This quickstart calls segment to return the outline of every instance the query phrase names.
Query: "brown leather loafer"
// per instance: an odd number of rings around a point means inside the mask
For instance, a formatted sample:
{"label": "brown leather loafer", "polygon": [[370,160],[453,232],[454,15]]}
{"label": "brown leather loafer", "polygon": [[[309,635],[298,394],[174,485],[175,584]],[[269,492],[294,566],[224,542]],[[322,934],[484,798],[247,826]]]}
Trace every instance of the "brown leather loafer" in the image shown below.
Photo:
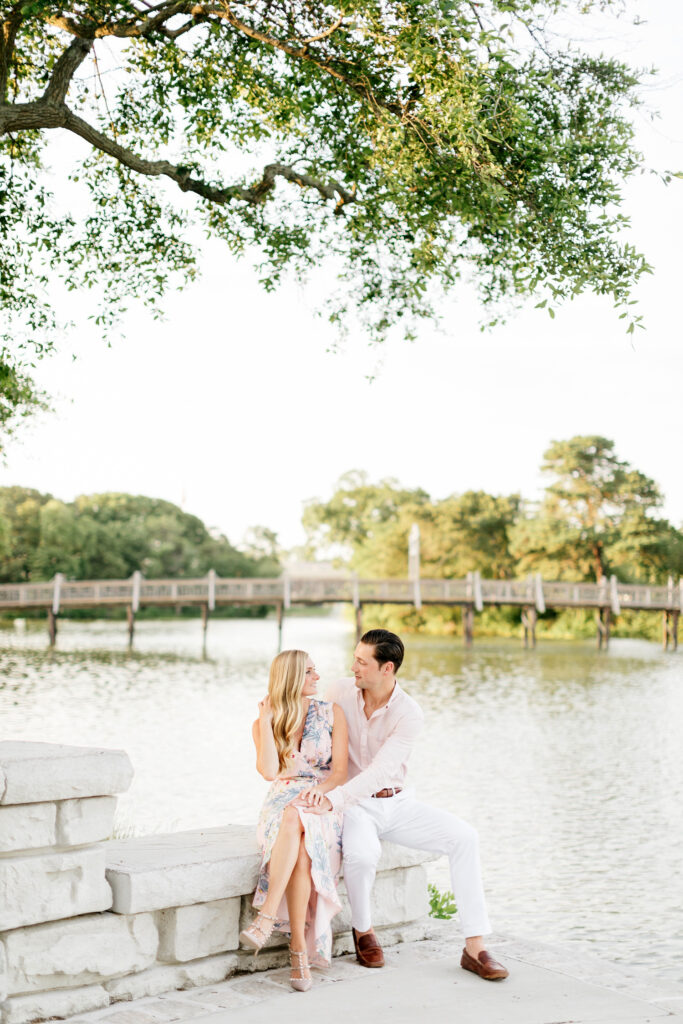
{"label": "brown leather loafer", "polygon": [[370,968],[379,968],[383,967],[385,963],[382,949],[375,935],[372,931],[367,934],[358,936],[355,929],[352,928],[352,932],[357,960],[362,966]]}
{"label": "brown leather loafer", "polygon": [[476,974],[485,980],[501,980],[508,977],[509,972],[486,951],[482,951],[476,960],[464,948],[461,960],[461,967]]}

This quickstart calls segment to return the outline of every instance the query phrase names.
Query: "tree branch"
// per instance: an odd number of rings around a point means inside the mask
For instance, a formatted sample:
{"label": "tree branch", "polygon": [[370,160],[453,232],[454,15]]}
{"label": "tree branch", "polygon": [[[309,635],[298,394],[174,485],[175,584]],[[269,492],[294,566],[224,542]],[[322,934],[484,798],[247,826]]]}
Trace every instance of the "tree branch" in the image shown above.
{"label": "tree branch", "polygon": [[121,145],[75,114],[64,104],[47,103],[44,98],[39,101],[27,104],[0,104],[0,136],[13,131],[63,128],[82,138],[93,147],[109,155],[125,166],[142,175],[154,177],[164,176],[174,181],[183,192],[192,192],[212,203],[225,204],[236,199],[255,206],[263,203],[275,187],[276,179],[280,177],[301,187],[315,189],[324,200],[335,200],[334,215],[341,215],[345,206],[358,201],[354,190],[348,191],[336,180],[325,182],[309,174],[298,172],[291,166],[278,163],[269,164],[264,169],[261,180],[249,187],[239,186],[215,187],[191,175],[187,168],[164,160],[152,161],[139,156],[129,149]]}
{"label": "tree branch", "polygon": [[17,33],[22,20],[21,5],[16,4],[9,17],[0,23],[0,102],[6,101],[10,67]]}
{"label": "tree branch", "polygon": [[76,70],[91,51],[94,41],[76,37],[61,55],[54,68],[41,102],[51,105],[58,106],[64,103],[70,83]]}

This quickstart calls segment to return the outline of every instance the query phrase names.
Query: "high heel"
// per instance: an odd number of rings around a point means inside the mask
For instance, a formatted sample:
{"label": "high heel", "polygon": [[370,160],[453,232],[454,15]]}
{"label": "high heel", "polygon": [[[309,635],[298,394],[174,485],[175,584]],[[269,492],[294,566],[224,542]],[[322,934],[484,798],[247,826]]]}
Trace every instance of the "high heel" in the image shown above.
{"label": "high heel", "polygon": [[[304,971],[309,969],[306,951],[296,951],[290,948],[291,967],[290,982],[291,986],[295,991],[306,992],[312,987],[312,980],[310,976],[306,978]],[[298,973],[298,977],[292,976]]]}
{"label": "high heel", "polygon": [[[239,939],[242,944],[246,946],[254,949],[256,957],[271,935],[277,919],[261,911],[257,916],[250,926],[239,934]],[[264,920],[271,922],[270,926],[262,926]]]}

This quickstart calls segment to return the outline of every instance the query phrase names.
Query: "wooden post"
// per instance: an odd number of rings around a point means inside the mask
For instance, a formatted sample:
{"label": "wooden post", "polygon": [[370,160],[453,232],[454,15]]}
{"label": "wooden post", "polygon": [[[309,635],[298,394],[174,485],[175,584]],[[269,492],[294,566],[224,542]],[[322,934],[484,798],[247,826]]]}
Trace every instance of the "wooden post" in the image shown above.
{"label": "wooden post", "polygon": [[207,645],[207,635],[209,615],[209,607],[208,603],[204,603],[201,607],[202,631],[202,657],[206,657]]}
{"label": "wooden post", "polygon": [[603,607],[597,611],[596,615],[597,631],[597,645],[599,650],[607,649],[610,637],[611,617],[611,611],[609,607]]}
{"label": "wooden post", "polygon": [[523,627],[523,644],[525,649],[531,648],[535,648],[536,644],[536,630],[537,612],[535,606],[523,606],[521,619]]}
{"label": "wooden post", "polygon": [[278,602],[277,607],[278,638],[278,651],[279,653],[282,649],[283,621],[284,621],[284,602]]}
{"label": "wooden post", "polygon": [[668,651],[670,645],[672,651],[676,651],[678,644],[678,622],[680,614],[680,610],[675,609],[664,611],[662,615],[662,645],[664,651]]}
{"label": "wooden post", "polygon": [[54,647],[56,642],[57,630],[57,614],[51,606],[48,610],[48,622],[49,644],[50,647]]}
{"label": "wooden post", "polygon": [[463,638],[465,647],[468,648],[472,646],[473,640],[474,612],[474,608],[472,604],[465,604],[463,608],[462,616],[463,620]]}
{"label": "wooden post", "polygon": [[362,607],[362,603],[359,601],[356,607],[356,643],[360,642],[360,639],[363,634]]}
{"label": "wooden post", "polygon": [[134,640],[135,614],[132,605],[127,605],[126,611],[127,613],[128,641],[128,648],[132,650]]}
{"label": "wooden post", "polygon": [[64,576],[62,573],[56,573],[53,580],[53,595],[52,604],[48,611],[48,622],[49,646],[54,647],[56,642],[57,630],[57,618],[60,608],[61,589]]}

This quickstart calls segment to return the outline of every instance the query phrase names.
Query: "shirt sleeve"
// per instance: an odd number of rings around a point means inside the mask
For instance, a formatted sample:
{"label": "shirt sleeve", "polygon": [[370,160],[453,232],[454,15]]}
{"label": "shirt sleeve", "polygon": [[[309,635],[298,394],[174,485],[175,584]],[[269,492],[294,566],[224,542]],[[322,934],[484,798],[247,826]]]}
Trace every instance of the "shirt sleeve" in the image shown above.
{"label": "shirt sleeve", "polygon": [[423,725],[423,717],[421,712],[403,715],[368,767],[342,786],[337,787],[326,794],[334,809],[343,811],[347,807],[379,791],[387,786],[387,780],[396,776],[409,757],[413,744]]}

